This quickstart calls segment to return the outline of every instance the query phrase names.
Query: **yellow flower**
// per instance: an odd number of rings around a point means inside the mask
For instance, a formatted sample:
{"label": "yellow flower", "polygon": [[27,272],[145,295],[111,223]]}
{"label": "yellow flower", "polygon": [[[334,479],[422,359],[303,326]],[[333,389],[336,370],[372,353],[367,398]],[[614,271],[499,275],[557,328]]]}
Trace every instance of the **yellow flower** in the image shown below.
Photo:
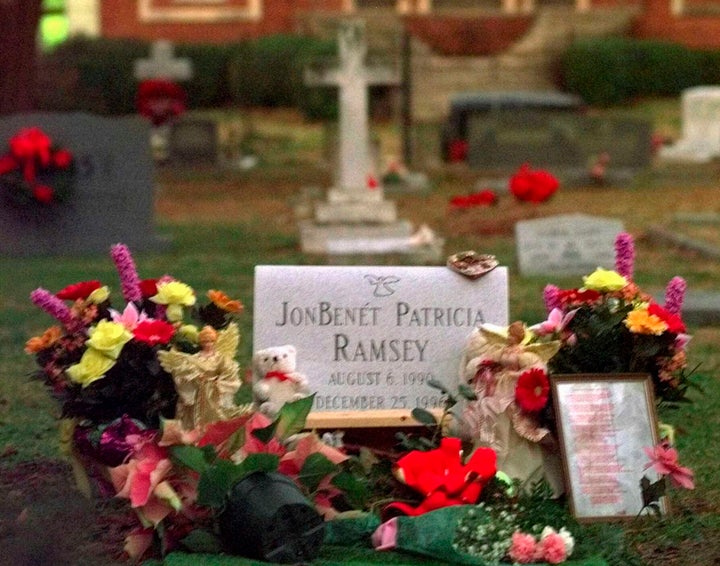
{"label": "yellow flower", "polygon": [[601,292],[609,292],[618,291],[624,288],[628,283],[627,279],[614,271],[598,268],[591,274],[583,278],[585,289]]}
{"label": "yellow flower", "polygon": [[80,384],[84,387],[97,380],[102,378],[115,364],[115,360],[110,358],[94,348],[88,348],[83,355],[80,362],[69,367],[66,371],[72,381]]}
{"label": "yellow flower", "polygon": [[106,320],[101,320],[97,325],[89,330],[90,338],[87,342],[87,345],[103,354],[111,359],[116,360],[125,344],[133,338],[132,333],[125,328],[122,324]]}
{"label": "yellow flower", "polygon": [[168,306],[166,316],[169,321],[176,322],[182,320],[182,307],[195,305],[196,299],[193,289],[189,286],[179,281],[170,281],[158,284],[157,289],[157,294],[150,298],[151,301]]}
{"label": "yellow flower", "polygon": [[660,335],[668,329],[668,325],[661,319],[657,316],[649,313],[647,309],[637,309],[628,313],[624,323],[631,332],[638,334]]}
{"label": "yellow flower", "polygon": [[189,342],[197,344],[199,337],[199,331],[197,326],[190,324],[186,324],[179,327],[177,333],[179,337],[183,338]]}
{"label": "yellow flower", "polygon": [[88,302],[98,305],[103,303],[109,299],[110,292],[107,286],[103,286],[97,289],[96,289],[90,293],[87,298]]}

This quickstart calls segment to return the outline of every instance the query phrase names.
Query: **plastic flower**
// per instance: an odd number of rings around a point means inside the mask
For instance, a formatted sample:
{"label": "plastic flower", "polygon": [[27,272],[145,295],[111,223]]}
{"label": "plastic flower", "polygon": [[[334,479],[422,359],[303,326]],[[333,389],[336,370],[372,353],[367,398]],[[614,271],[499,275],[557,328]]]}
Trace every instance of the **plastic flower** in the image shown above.
{"label": "plastic flower", "polygon": [[677,334],[684,333],[686,329],[685,325],[680,317],[676,314],[665,309],[656,303],[651,303],[648,307],[648,313],[657,317],[667,324],[667,330],[672,333]]}
{"label": "plastic flower", "polygon": [[547,374],[541,368],[532,368],[519,376],[515,390],[515,399],[521,410],[528,412],[536,412],[542,410],[548,401],[550,386]]}
{"label": "plastic flower", "polygon": [[43,288],[39,288],[31,292],[30,297],[32,302],[37,306],[55,318],[67,328],[74,329],[77,323],[70,308],[60,299],[49,291]]}
{"label": "plastic flower", "polygon": [[539,548],[542,554],[543,560],[550,564],[558,564],[564,562],[567,558],[568,554],[565,542],[562,536],[557,533],[553,532],[546,535],[539,543]]}
{"label": "plastic flower", "polygon": [[664,476],[669,476],[673,485],[689,489],[694,489],[693,473],[691,469],[679,465],[677,450],[664,442],[654,447],[644,447],[643,449],[650,460],[643,469],[652,468],[658,473]]}
{"label": "plastic flower", "polygon": [[134,303],[130,302],[126,306],[122,313],[119,312],[113,309],[109,309],[110,314],[113,322],[123,325],[127,330],[132,332],[139,323],[142,322],[148,318],[144,312],[138,310]]}
{"label": "plastic flower", "polygon": [[531,170],[529,164],[525,163],[519,169],[510,179],[509,184],[510,191],[517,200],[538,203],[546,201],[556,192],[559,187],[559,181],[551,174],[544,170]]}
{"label": "plastic flower", "polygon": [[173,321],[179,321],[182,317],[182,306],[191,306],[195,304],[196,298],[193,289],[189,286],[179,281],[169,281],[158,283],[157,290],[157,294],[149,299],[158,304],[167,305],[167,319]]}
{"label": "plastic flower", "polygon": [[629,312],[623,323],[631,332],[637,334],[656,335],[660,335],[668,329],[668,325],[658,316],[649,312],[648,309],[640,308]]}
{"label": "plastic flower", "polygon": [[540,538],[541,540],[552,534],[557,534],[564,540],[567,556],[570,556],[574,550],[575,542],[574,538],[570,532],[564,527],[561,528],[559,532],[558,532],[553,528],[549,526],[546,526],[541,533]]}
{"label": "plastic flower", "polygon": [[619,274],[627,279],[632,279],[634,267],[634,244],[632,236],[629,233],[623,232],[616,237],[615,244],[615,250],[616,254],[615,258],[616,270]]}
{"label": "plastic flower", "polygon": [[347,460],[348,456],[342,452],[324,443],[314,432],[305,436],[296,444],[294,449],[283,455],[280,462],[279,471],[284,474],[289,475],[295,475],[299,474],[307,457],[314,453],[319,453],[326,457],[332,464],[339,464]]}
{"label": "plastic flower", "polygon": [[207,297],[219,308],[230,313],[241,313],[244,309],[243,304],[237,300],[231,300],[224,292],[216,290],[209,290],[207,293]]}
{"label": "plastic flower", "polygon": [[90,294],[101,287],[101,281],[93,280],[75,283],[67,286],[56,293],[57,297],[64,300],[70,300],[74,301],[79,299],[83,300],[87,299]]}
{"label": "plastic flower", "polygon": [[133,331],[134,338],[149,345],[154,346],[160,344],[167,344],[172,338],[175,332],[175,327],[171,324],[162,320],[146,319],[136,325]]}
{"label": "plastic flower", "polygon": [[562,332],[570,322],[577,311],[577,309],[571,311],[566,314],[559,308],[553,308],[550,312],[546,321],[545,321],[529,328],[539,336],[551,335]]}
{"label": "plastic flower", "polygon": [[687,286],[686,282],[683,278],[676,276],[671,279],[666,287],[665,296],[665,309],[669,312],[679,316],[681,313]]}
{"label": "plastic flower", "polygon": [[537,544],[535,538],[531,535],[516,531],[512,536],[510,549],[508,553],[509,557],[515,562],[522,564],[532,563],[535,559]]}
{"label": "plastic flower", "polygon": [[133,338],[132,334],[121,324],[106,320],[102,320],[94,327],[89,329],[89,333],[90,337],[87,342],[88,346],[102,353],[113,360],[117,359],[124,345]]}
{"label": "plastic flower", "polygon": [[25,345],[24,351],[29,354],[34,354],[46,349],[56,343],[62,336],[62,329],[58,326],[53,326],[44,331],[42,335],[33,337],[28,340]]}
{"label": "plastic flower", "polygon": [[587,276],[583,277],[584,284],[584,288],[588,290],[592,290],[600,292],[610,292],[619,291],[628,284],[628,280],[624,277],[615,271],[597,268],[593,273]]}
{"label": "plastic flower", "polygon": [[157,294],[157,279],[145,279],[141,280],[139,286],[140,286],[141,294],[143,298],[149,298]]}
{"label": "plastic flower", "polygon": [[111,257],[116,266],[121,282],[122,294],[126,301],[140,301],[142,298],[140,287],[140,282],[134,261],[128,247],[123,244],[116,244],[111,247]]}
{"label": "plastic flower", "polygon": [[177,334],[182,338],[192,343],[198,344],[199,339],[199,329],[194,325],[190,324],[186,324],[179,327]]}
{"label": "plastic flower", "polygon": [[80,362],[67,368],[66,372],[72,381],[85,387],[95,381],[100,379],[115,365],[116,361],[97,350],[90,348],[84,352]]}
{"label": "plastic flower", "polygon": [[93,304],[99,305],[105,302],[109,299],[110,292],[107,286],[103,286],[96,289],[89,294],[87,298],[87,301]]}

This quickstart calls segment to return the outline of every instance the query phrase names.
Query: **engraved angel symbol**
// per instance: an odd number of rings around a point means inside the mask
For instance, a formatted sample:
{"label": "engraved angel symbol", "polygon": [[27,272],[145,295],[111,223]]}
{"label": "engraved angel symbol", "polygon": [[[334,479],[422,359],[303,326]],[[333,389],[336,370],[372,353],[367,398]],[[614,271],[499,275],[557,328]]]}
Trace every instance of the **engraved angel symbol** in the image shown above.
{"label": "engraved angel symbol", "polygon": [[377,297],[385,297],[393,295],[396,289],[392,286],[400,281],[398,277],[390,275],[391,276],[381,276],[365,275],[364,278],[368,281],[370,285],[374,287],[373,295]]}

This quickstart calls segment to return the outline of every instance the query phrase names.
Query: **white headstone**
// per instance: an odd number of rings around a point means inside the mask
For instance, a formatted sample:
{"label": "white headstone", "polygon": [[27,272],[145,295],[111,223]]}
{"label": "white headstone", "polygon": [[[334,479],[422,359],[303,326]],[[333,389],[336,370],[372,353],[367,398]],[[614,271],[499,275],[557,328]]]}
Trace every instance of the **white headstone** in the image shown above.
{"label": "white headstone", "polygon": [[175,81],[180,81],[189,80],[192,76],[192,64],[190,60],[186,58],[175,58],[173,52],[174,49],[172,43],[166,40],[158,40],[153,43],[151,47],[151,57],[147,59],[140,59],[135,62],[134,73],[135,78],[139,80],[152,79],[165,79]]}
{"label": "white headstone", "polygon": [[614,243],[618,234],[624,230],[621,220],[597,217],[581,214],[569,214],[517,222],[515,226],[516,248],[520,275],[587,275],[599,267],[613,269],[615,262],[615,252]]}
{"label": "white headstone", "polygon": [[706,162],[720,155],[720,86],[700,86],[687,89],[682,93],[682,138],[676,143],[671,146],[661,148],[660,156],[667,159],[673,159],[685,161]]}
{"label": "white headstone", "polygon": [[255,272],[253,350],[290,344],[298,349],[298,370],[307,376],[312,390],[316,392],[314,411],[340,411],[431,408],[441,405],[439,392],[426,384],[433,378],[451,387],[456,381],[464,346],[473,328],[485,322],[501,325],[508,324],[508,278],[506,268],[498,267],[480,279],[472,280],[444,267],[411,267],[365,266],[339,267],[317,266],[257,266]]}

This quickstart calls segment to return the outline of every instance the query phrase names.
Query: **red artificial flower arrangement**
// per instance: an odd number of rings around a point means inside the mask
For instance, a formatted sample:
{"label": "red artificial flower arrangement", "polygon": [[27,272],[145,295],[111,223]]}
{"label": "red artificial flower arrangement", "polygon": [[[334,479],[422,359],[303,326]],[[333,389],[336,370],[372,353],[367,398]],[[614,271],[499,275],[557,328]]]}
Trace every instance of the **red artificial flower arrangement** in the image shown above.
{"label": "red artificial flower arrangement", "polygon": [[547,201],[559,188],[559,180],[545,170],[531,170],[529,163],[524,163],[514,175],[510,179],[509,184],[510,192],[517,200],[535,203],[539,203]]}
{"label": "red artificial flower arrangement", "polygon": [[0,157],[0,192],[13,203],[23,206],[35,203],[46,205],[67,200],[73,185],[75,173],[74,159],[72,153],[66,149],[55,146],[49,136],[38,127],[20,129],[9,141],[9,151]]}
{"label": "red artificial flower arrangement", "polygon": [[136,100],[137,109],[140,114],[151,121],[154,127],[162,125],[184,113],[187,105],[187,95],[183,88],[175,82],[162,79],[149,79],[141,82],[138,89]]}
{"label": "red artificial flower arrangement", "polygon": [[497,194],[492,189],[484,189],[475,193],[464,195],[455,196],[450,199],[450,206],[454,209],[465,209],[486,206],[493,206],[497,204],[498,200]]}

